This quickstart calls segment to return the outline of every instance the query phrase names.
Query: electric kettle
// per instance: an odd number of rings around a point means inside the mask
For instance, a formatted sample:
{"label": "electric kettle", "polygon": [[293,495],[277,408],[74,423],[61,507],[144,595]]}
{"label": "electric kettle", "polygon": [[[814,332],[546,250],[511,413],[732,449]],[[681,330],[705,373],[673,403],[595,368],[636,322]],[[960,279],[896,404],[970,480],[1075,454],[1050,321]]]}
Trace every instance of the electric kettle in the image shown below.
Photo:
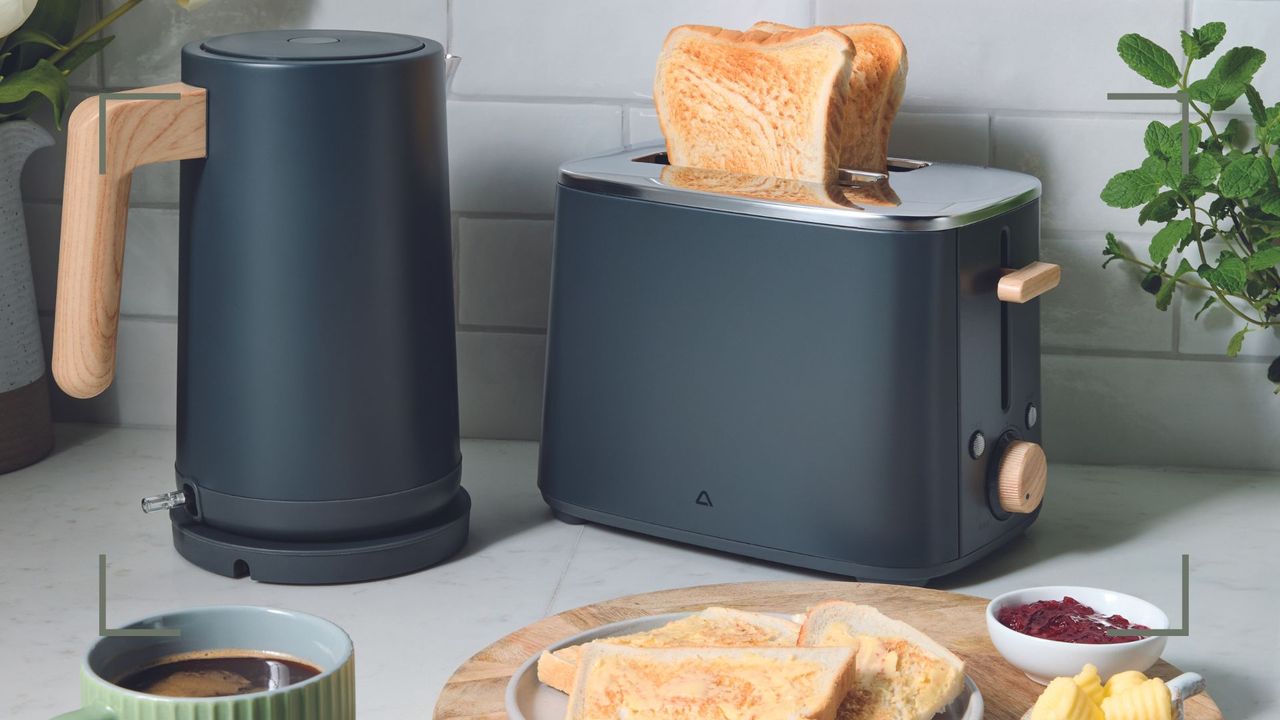
{"label": "electric kettle", "polygon": [[182,82],[82,102],[70,118],[52,368],[59,387],[75,398],[96,396],[110,384],[114,370],[130,174],[142,164],[181,160],[180,195],[176,490],[143,500],[144,510],[169,509],[176,550],[199,567],[227,576],[299,584],[363,581],[415,571],[451,556],[465,543],[471,503],[461,480],[445,114],[446,66],[456,61],[432,40],[386,33],[308,30],[251,32],[191,43],[182,50]]}

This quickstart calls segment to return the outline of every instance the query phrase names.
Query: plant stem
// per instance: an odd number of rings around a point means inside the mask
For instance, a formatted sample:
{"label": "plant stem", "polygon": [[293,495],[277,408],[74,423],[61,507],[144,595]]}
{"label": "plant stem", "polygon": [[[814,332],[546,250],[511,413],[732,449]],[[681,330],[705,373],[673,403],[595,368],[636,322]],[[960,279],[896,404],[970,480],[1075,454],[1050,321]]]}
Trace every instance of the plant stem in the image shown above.
{"label": "plant stem", "polygon": [[56,52],[48,58],[48,62],[55,65],[64,58],[72,51],[89,40],[121,17],[142,2],[144,0],[126,0],[122,5],[106,15],[82,33],[73,39],[62,49]]}

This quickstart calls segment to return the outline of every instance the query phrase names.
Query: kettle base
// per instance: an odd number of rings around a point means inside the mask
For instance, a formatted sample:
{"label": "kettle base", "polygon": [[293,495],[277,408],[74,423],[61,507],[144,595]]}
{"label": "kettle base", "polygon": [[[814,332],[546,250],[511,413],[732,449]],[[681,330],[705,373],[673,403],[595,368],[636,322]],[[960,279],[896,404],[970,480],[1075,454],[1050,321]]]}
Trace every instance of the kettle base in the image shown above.
{"label": "kettle base", "polygon": [[175,548],[185,559],[210,572],[233,578],[249,577],[264,583],[311,585],[351,583],[382,579],[418,571],[446,560],[461,550],[468,536],[471,500],[465,489],[460,488],[449,504],[424,522],[424,526],[395,535],[330,542],[291,542],[258,538],[230,533],[196,522],[182,507],[170,511]]}

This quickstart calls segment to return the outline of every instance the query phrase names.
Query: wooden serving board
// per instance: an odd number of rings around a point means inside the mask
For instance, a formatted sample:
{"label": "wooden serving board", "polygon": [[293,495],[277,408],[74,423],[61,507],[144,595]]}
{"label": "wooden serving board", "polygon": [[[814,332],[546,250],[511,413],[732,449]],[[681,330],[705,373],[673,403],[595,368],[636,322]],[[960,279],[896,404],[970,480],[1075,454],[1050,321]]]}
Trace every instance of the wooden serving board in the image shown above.
{"label": "wooden serving board", "polygon": [[[755,611],[798,613],[823,600],[838,599],[873,605],[886,614],[919,628],[958,654],[966,663],[966,673],[976,682],[985,700],[985,720],[1017,720],[1029,709],[1043,688],[1004,661],[989,640],[985,623],[987,599],[943,591],[901,586],[850,582],[810,581],[802,582],[759,582],[692,587],[630,596],[573,609],[528,625],[481,650],[458,668],[444,686],[434,711],[434,720],[506,720],[504,693],[509,679],[524,661],[550,644],[590,628],[627,619],[670,612],[694,611],[715,605]],[[1192,698],[1186,705],[1186,720],[1222,720],[1222,715],[1210,697],[1204,694]],[[1148,674],[1170,679],[1182,671],[1161,660]]]}

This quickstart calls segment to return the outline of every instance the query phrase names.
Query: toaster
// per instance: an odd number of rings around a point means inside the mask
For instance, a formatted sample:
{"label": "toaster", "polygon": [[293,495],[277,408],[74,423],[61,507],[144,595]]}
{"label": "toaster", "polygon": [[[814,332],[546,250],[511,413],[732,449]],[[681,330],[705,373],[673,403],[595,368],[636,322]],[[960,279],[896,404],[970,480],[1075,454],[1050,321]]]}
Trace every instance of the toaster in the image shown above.
{"label": "toaster", "polygon": [[673,166],[658,146],[566,163],[559,169],[538,487],[556,516],[567,522],[590,522],[760,559],[868,580],[921,584],[973,563],[1021,534],[1038,516],[1048,472],[1042,450],[1038,296],[1058,284],[1060,268],[1039,261],[1039,180],[1028,175],[992,168],[891,158],[887,173],[841,172],[838,183],[821,184]]}

